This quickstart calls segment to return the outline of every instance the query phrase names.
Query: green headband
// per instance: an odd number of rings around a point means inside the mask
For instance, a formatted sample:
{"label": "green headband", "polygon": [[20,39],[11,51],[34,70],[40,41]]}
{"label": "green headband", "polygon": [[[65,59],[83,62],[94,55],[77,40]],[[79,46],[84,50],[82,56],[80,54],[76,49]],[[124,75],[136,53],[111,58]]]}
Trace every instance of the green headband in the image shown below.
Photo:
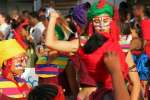
{"label": "green headband", "polygon": [[88,12],[87,16],[89,21],[93,19],[94,17],[99,15],[107,13],[105,14],[107,14],[111,17],[113,17],[113,7],[111,5],[107,4],[105,4],[103,8],[97,8],[97,6],[99,2],[95,2],[91,7]]}

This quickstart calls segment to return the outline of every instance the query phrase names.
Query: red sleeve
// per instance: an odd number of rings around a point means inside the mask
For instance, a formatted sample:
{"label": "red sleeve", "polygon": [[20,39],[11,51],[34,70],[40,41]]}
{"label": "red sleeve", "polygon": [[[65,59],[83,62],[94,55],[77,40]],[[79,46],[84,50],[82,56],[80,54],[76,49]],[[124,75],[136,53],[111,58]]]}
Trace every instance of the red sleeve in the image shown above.
{"label": "red sleeve", "polygon": [[27,49],[28,48],[24,41],[23,40],[19,33],[14,30],[13,33],[14,31],[14,37],[21,46],[25,49]]}
{"label": "red sleeve", "polygon": [[117,25],[116,21],[112,21],[110,25],[111,29],[111,36],[114,41],[119,41],[119,37],[120,31],[119,27]]}
{"label": "red sleeve", "polygon": [[2,94],[0,94],[0,100],[12,100],[6,96]]}
{"label": "red sleeve", "polygon": [[55,96],[54,100],[65,100],[64,93],[63,94],[63,89],[60,87],[58,87],[58,93],[56,97]]}
{"label": "red sleeve", "polygon": [[141,23],[141,27],[143,34],[143,38],[146,40],[150,40],[150,19],[145,19],[144,20],[143,19]]}

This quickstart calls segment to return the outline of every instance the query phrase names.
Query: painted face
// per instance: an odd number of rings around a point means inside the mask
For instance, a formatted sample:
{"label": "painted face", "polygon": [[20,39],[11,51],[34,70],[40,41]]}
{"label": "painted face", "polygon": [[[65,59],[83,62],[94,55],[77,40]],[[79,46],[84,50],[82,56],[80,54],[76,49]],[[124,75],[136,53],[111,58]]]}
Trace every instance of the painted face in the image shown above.
{"label": "painted face", "polygon": [[19,76],[23,74],[21,73],[23,73],[25,68],[27,64],[28,57],[25,55],[20,55],[22,56],[17,56],[12,59],[12,64],[11,71],[14,75]]}
{"label": "painted face", "polygon": [[108,31],[110,28],[110,23],[112,20],[111,16],[110,18],[108,14],[102,14],[99,16],[97,16],[93,18],[93,24],[96,32],[108,32]]}

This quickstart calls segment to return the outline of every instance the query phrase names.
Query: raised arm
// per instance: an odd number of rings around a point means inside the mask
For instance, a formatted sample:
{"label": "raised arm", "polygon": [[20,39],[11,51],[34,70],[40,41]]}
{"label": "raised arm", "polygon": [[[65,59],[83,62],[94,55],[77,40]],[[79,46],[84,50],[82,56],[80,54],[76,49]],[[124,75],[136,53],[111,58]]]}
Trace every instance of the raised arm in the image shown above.
{"label": "raised arm", "polygon": [[140,89],[141,89],[139,76],[137,71],[136,66],[134,62],[132,57],[131,52],[128,52],[126,59],[126,61],[129,67],[129,75],[130,81],[132,85],[131,93],[130,98],[131,96],[131,100],[138,100],[140,96]]}
{"label": "raised arm", "polygon": [[119,62],[119,58],[117,54],[114,52],[107,52],[104,58],[104,63],[105,61],[106,66],[112,77],[112,80],[114,92],[115,100],[130,100],[130,97],[126,87],[125,84],[124,78],[121,70],[121,66]]}
{"label": "raised arm", "polygon": [[59,16],[56,12],[52,12],[54,13],[51,13],[50,19],[47,31],[46,40],[46,45],[51,48],[59,51],[70,52],[76,52],[79,47],[79,40],[77,39],[70,41],[68,41],[58,40],[55,34],[55,28],[56,22],[59,17]]}

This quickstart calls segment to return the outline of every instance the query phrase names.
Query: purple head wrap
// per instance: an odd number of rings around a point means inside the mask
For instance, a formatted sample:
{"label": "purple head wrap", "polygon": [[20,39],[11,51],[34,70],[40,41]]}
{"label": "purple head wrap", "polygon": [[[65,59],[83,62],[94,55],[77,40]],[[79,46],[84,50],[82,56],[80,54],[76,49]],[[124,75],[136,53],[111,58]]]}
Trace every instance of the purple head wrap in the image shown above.
{"label": "purple head wrap", "polygon": [[72,11],[72,16],[73,18],[77,23],[78,24],[82,27],[84,27],[87,23],[87,12],[90,7],[90,3],[86,2],[86,3],[81,4],[74,7]]}

